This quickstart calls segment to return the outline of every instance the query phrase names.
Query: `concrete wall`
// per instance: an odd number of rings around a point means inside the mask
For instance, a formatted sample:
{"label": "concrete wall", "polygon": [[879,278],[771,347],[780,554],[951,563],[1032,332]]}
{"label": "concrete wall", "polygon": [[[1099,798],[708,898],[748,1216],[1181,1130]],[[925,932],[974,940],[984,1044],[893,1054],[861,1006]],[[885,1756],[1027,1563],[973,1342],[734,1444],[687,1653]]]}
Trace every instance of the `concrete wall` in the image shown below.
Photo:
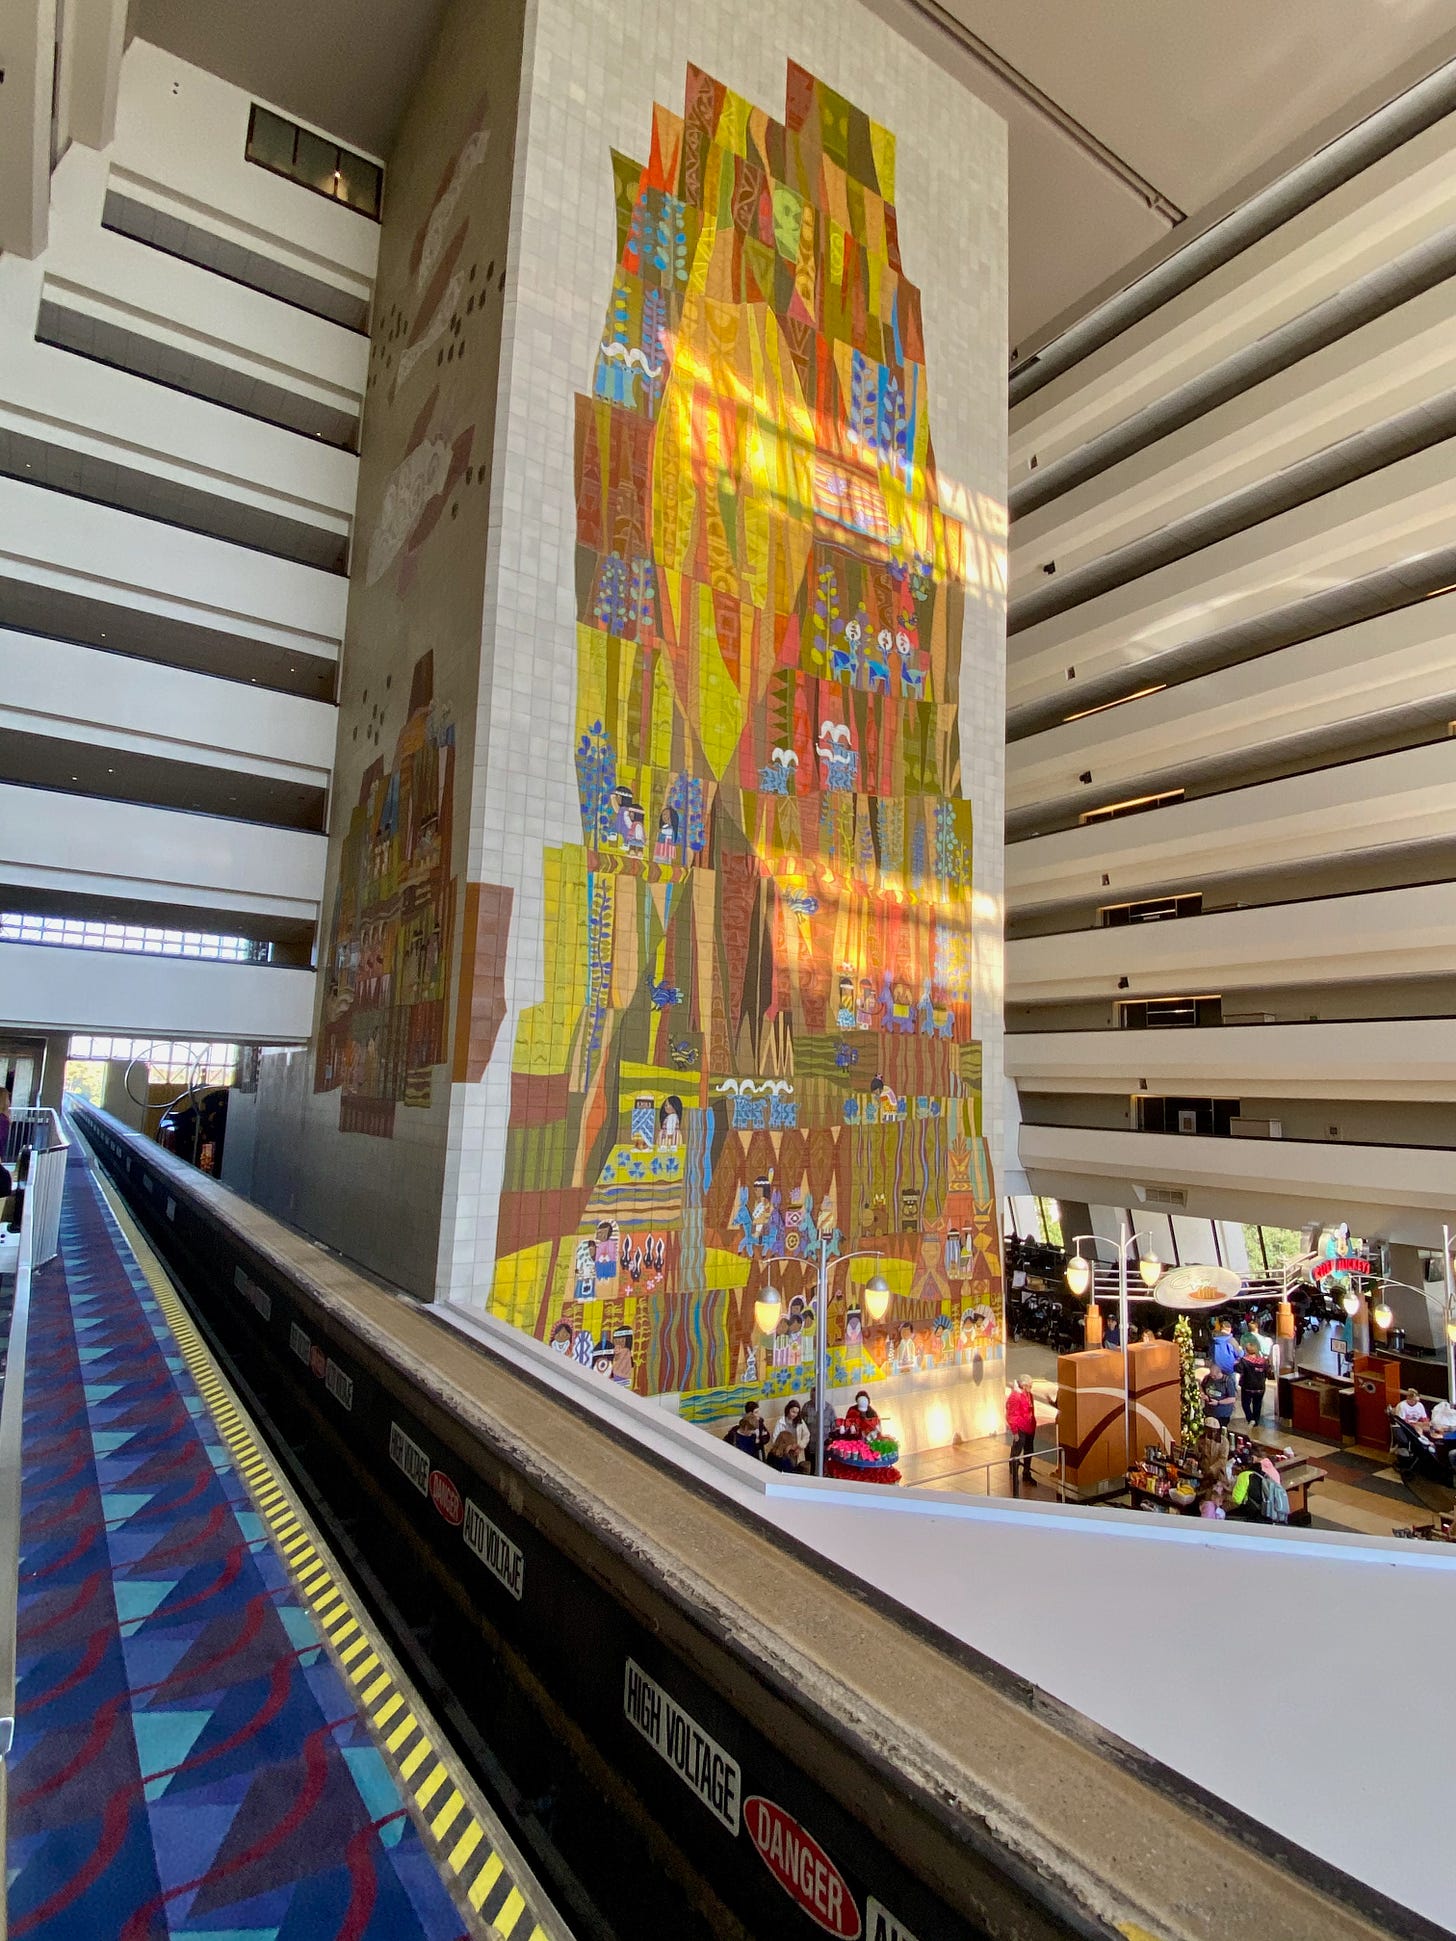
{"label": "concrete wall", "polygon": [[493,9],[487,29],[474,6],[460,0],[448,14],[389,161],[361,448],[359,497],[343,658],[313,1060],[265,1058],[257,1096],[253,1197],[424,1299],[434,1292],[462,943],[471,919],[466,838],[472,801],[499,353],[514,142],[520,17]]}

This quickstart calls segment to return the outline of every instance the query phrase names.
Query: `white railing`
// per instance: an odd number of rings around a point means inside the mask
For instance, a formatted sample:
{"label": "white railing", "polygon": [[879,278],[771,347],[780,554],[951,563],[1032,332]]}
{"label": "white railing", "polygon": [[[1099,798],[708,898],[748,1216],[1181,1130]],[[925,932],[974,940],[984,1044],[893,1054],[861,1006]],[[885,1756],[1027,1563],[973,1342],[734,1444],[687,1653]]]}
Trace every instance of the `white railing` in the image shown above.
{"label": "white railing", "polygon": [[34,1143],[48,1143],[50,1129],[56,1116],[49,1106],[11,1107],[9,1127],[4,1149],[0,1159],[8,1167],[13,1168]]}
{"label": "white railing", "polygon": [[[26,1108],[30,1135],[25,1149],[27,1164],[14,1292],[0,1400],[0,1880],[6,1879],[8,1764],[14,1741],[16,1702],[16,1639],[20,1536],[23,1408],[32,1274],[59,1252],[59,1227],[68,1149],[59,1115],[48,1108]],[[0,1941],[5,1941],[8,1929],[4,1898],[0,1893]]]}
{"label": "white railing", "polygon": [[58,1254],[60,1241],[60,1220],[67,1159],[69,1148],[58,1112],[43,1107],[46,1124],[37,1125],[23,1165],[24,1207],[22,1230],[22,1254],[24,1258],[26,1232],[31,1236],[30,1266],[39,1268]]}

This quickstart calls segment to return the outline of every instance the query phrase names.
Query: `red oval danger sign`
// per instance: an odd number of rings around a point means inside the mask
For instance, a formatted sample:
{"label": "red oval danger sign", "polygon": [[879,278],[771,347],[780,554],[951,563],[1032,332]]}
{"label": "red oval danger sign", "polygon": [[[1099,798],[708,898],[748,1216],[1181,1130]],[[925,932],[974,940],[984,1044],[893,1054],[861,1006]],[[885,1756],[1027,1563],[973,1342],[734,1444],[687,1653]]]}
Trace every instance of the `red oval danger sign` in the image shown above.
{"label": "red oval danger sign", "polygon": [[434,1506],[447,1523],[457,1527],[463,1522],[464,1508],[460,1492],[449,1476],[439,1469],[431,1469],[428,1481],[429,1494]]}
{"label": "red oval danger sign", "polygon": [[774,1878],[820,1928],[843,1941],[856,1941],[862,1930],[858,1907],[843,1877],[816,1841],[780,1806],[761,1796],[751,1796],[744,1802],[743,1817],[757,1851]]}

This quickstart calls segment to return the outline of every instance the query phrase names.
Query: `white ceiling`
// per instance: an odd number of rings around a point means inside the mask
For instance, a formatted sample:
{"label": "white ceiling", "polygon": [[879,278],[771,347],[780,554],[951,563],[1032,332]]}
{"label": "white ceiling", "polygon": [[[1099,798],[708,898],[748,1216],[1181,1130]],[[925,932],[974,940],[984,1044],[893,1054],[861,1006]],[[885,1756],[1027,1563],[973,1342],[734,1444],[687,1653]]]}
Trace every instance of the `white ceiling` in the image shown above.
{"label": "white ceiling", "polygon": [[414,86],[444,9],[445,0],[182,0],[130,0],[129,33],[163,47],[185,60],[232,82],[374,157],[387,157],[404,106]]}
{"label": "white ceiling", "polygon": [[[1015,70],[1008,81],[940,29],[919,24],[912,37],[935,47],[973,91],[1006,117],[1010,131],[1010,342],[1021,347],[1132,261],[1167,241],[1171,225],[1133,185],[1015,87],[1018,73],[1168,202],[1192,217],[1251,176],[1312,150],[1356,109],[1363,112],[1410,79],[1412,66],[1433,66],[1456,51],[1454,0],[1143,0],[932,0]],[[368,152],[386,157],[445,0],[132,0],[131,29]]]}
{"label": "white ceiling", "polygon": [[[1409,81],[1408,66],[1432,67],[1455,51],[1456,8],[1448,0],[1204,0],[944,0],[947,10],[1190,218],[1275,162],[1288,165]],[[1134,190],[1116,183],[1124,208],[1114,229],[1106,226],[1102,206],[1114,177],[1086,156],[1048,158],[1027,127],[1030,109],[1007,115],[1010,125],[1011,343],[1028,338],[1140,253],[1123,242],[1136,226],[1151,244],[1167,236],[1169,225],[1139,204]]]}

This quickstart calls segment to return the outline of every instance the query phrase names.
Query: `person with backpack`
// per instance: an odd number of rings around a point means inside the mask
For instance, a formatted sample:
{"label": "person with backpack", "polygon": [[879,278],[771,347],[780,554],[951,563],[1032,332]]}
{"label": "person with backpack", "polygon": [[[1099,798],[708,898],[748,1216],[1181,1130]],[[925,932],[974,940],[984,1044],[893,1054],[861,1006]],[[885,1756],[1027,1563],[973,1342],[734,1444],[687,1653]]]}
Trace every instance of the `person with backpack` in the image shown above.
{"label": "person with backpack", "polygon": [[1239,1469],[1232,1486],[1228,1515],[1234,1519],[1269,1524],[1288,1524],[1290,1512],[1289,1499],[1272,1464],[1264,1461],[1247,1463]]}
{"label": "person with backpack", "polygon": [[1241,1343],[1242,1355],[1237,1365],[1237,1376],[1240,1398],[1247,1425],[1251,1430],[1260,1424],[1269,1372],[1269,1362],[1258,1335],[1250,1328],[1244,1335]]}
{"label": "person with backpack", "polygon": [[1210,1344],[1210,1358],[1214,1369],[1227,1374],[1233,1374],[1243,1351],[1233,1336],[1231,1322],[1225,1317],[1221,1317],[1217,1323]]}

